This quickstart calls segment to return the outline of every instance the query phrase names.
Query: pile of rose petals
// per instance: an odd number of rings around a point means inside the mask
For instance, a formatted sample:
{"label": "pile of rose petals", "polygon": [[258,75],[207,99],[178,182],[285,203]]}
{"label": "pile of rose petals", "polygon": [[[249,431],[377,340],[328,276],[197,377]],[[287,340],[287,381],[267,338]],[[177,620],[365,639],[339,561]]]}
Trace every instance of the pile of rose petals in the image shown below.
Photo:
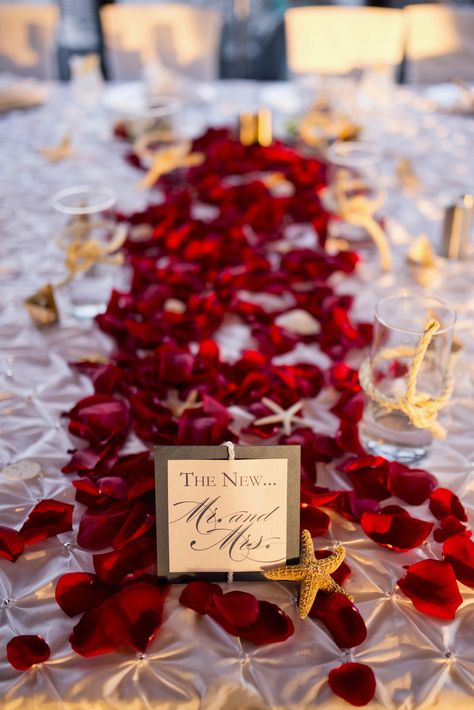
{"label": "pile of rose petals", "polygon": [[[229,439],[301,445],[301,524],[315,537],[327,532],[333,514],[358,524],[374,543],[400,556],[402,569],[403,552],[421,546],[431,535],[440,546],[438,559],[424,559],[408,567],[398,586],[421,613],[452,619],[461,599],[457,582],[473,586],[474,546],[462,502],[429,473],[366,454],[357,434],[364,407],[357,371],[344,360],[351,351],[364,348],[371,340],[371,326],[351,317],[352,296],[338,294],[334,282],[355,271],[359,258],[354,252],[328,253],[325,248],[328,217],[319,200],[327,168],[318,160],[277,142],[267,148],[241,145],[227,129],[209,129],[192,147],[206,156],[202,165],[162,177],[158,184],[164,198],[131,215],[117,215],[129,230],[124,252],[131,275],[130,291],[113,291],[106,311],[97,317],[98,327],[112,338],[115,347],[108,363],[84,361],[72,365],[92,382],[95,393],[81,400],[66,415],[77,447],[62,471],[73,475],[77,502],[85,507],[78,530],[78,545],[92,552],[93,572],[62,575],[55,590],[58,604],[69,617],[81,616],[71,631],[71,645],[80,655],[89,656],[126,647],[143,652],[159,630],[168,587],[152,577],[156,555],[153,461],[148,450],[126,456],[122,452],[131,431],[146,445],[219,444]],[[239,590],[225,594],[218,585],[194,581],[181,592],[180,603],[214,620],[229,633],[257,644],[282,642],[293,633],[293,622],[276,606]],[[27,546],[71,529],[72,505],[46,499],[35,506],[19,531],[0,526],[0,555],[14,562]],[[323,625],[342,649],[362,644],[368,631],[358,609],[343,595],[318,593],[310,616]],[[286,409],[324,393],[329,394],[327,406],[338,422],[332,437],[300,424],[287,436],[278,424],[254,424],[271,413],[264,398]],[[336,694],[355,705],[367,704],[375,693],[375,677],[364,664],[347,663],[329,672],[329,685]],[[17,669],[24,649],[24,668],[49,656],[45,641],[34,636],[10,640],[8,658]],[[224,358],[217,343],[221,326],[237,322],[247,330],[248,341],[232,360]],[[342,474],[347,485],[330,489],[318,486],[317,475],[319,464],[330,464]],[[293,352],[300,344],[324,353],[331,363],[325,368],[298,359]],[[313,246],[300,247],[286,236],[300,225],[313,236]],[[235,420],[236,405],[250,415],[244,432]],[[282,194],[270,188],[272,175],[291,187]],[[341,586],[351,570],[344,564],[333,575]],[[405,509],[425,504],[421,518]],[[295,313],[310,329],[294,327]],[[292,353],[291,365],[281,363],[285,353]]]}

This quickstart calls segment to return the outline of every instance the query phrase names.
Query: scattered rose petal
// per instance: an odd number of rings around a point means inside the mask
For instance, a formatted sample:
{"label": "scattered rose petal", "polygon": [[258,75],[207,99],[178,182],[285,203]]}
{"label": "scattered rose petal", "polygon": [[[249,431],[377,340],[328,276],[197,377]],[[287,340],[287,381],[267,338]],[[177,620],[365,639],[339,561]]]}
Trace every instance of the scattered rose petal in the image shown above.
{"label": "scattered rose petal", "polygon": [[338,646],[342,648],[351,648],[357,646],[363,642],[367,635],[367,631],[365,623],[356,606],[343,594],[339,592],[335,592],[330,594],[319,592],[308,615],[322,622],[331,634]]}
{"label": "scattered rose petal", "polygon": [[431,493],[429,506],[431,511],[437,519],[441,519],[449,515],[453,515],[463,522],[467,522],[467,516],[464,508],[459,499],[451,490],[444,488],[438,488]]}
{"label": "scattered rose petal", "polygon": [[27,519],[19,531],[24,540],[26,545],[31,545],[50,537],[72,530],[72,523],[73,505],[52,499],[44,499],[39,501],[29,514]]}
{"label": "scattered rose petal", "polygon": [[381,509],[381,513],[363,513],[361,517],[361,527],[368,537],[381,546],[396,552],[404,552],[417,547],[427,538],[433,527],[433,523],[414,518],[404,511],[399,513],[397,507],[393,513],[389,510],[394,506]]}
{"label": "scattered rose petal", "polygon": [[443,548],[443,556],[446,561],[450,563],[458,580],[467,586],[474,587],[474,542],[464,535],[459,534],[448,538],[444,543]]}
{"label": "scattered rose petal", "polygon": [[119,550],[106,553],[93,555],[93,563],[96,574],[104,581],[113,584],[119,584],[124,581],[133,579],[139,576],[149,568],[156,560],[156,545],[155,541],[147,537],[143,537],[130,543]]}
{"label": "scattered rose petal", "polygon": [[331,689],[336,695],[342,698],[351,704],[358,707],[366,705],[371,701],[375,694],[376,682],[374,674],[371,668],[364,664],[350,662],[342,665],[337,668],[330,671],[328,678],[328,682]]}
{"label": "scattered rose petal", "polygon": [[0,526],[0,556],[12,562],[15,562],[24,550],[25,544],[24,538],[15,530],[4,526]]}
{"label": "scattered rose petal", "polygon": [[11,639],[6,645],[7,658],[11,665],[18,670],[27,670],[35,664],[45,662],[50,656],[50,648],[44,639],[38,635],[20,635]]}
{"label": "scattered rose petal", "polygon": [[69,616],[73,617],[79,614],[99,606],[115,591],[114,587],[104,582],[95,574],[83,572],[78,572],[74,573],[68,573],[60,577],[56,586],[55,595],[56,600],[61,609]]}
{"label": "scattered rose petal", "polygon": [[179,602],[183,605],[203,615],[206,614],[206,606],[210,598],[214,595],[223,595],[222,588],[218,585],[202,581],[193,581],[186,585],[179,598]]}
{"label": "scattered rose petal", "polygon": [[398,497],[411,505],[419,505],[427,500],[437,484],[437,479],[432,475],[421,469],[411,469],[404,465],[397,462],[391,462],[390,465],[388,481],[388,488],[392,494]]}
{"label": "scattered rose petal", "polygon": [[461,605],[462,601],[453,569],[449,563],[437,560],[427,559],[413,564],[409,566],[403,578],[398,580],[398,585],[403,593],[410,598],[417,610],[425,614],[444,619],[453,619],[457,608]]}

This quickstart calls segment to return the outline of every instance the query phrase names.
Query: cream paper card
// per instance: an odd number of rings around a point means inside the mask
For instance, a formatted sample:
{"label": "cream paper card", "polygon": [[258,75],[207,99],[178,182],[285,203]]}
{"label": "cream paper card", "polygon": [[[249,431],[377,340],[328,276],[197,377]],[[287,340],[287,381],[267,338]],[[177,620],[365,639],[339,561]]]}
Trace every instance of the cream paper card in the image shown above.
{"label": "cream paper card", "polygon": [[[299,531],[299,493],[294,497],[299,487],[299,447],[289,446],[236,447],[236,461],[228,460],[226,447],[158,447],[155,453],[157,482],[158,552],[158,574],[173,577],[192,573],[202,577],[230,573],[251,573],[280,564],[297,555],[297,538]],[[251,450],[258,453],[259,458],[247,458]],[[180,458],[179,451],[187,454]]]}

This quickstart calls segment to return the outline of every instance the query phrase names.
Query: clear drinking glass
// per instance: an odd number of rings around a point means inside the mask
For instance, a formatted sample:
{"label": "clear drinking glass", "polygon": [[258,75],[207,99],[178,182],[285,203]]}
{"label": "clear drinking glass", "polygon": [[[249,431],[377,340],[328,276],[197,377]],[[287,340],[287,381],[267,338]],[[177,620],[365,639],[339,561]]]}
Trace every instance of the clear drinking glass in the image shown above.
{"label": "clear drinking glass", "polygon": [[[81,185],[61,190],[52,199],[53,208],[66,217],[57,239],[60,246],[66,253],[72,242],[83,242],[94,241],[105,247],[110,240],[116,226],[112,211],[117,199],[114,191],[107,187]],[[91,318],[104,311],[116,278],[116,265],[98,262],[85,271],[78,271],[65,287],[72,315],[78,319]]]}
{"label": "clear drinking glass", "polygon": [[[413,355],[423,333],[428,319],[433,318],[439,322],[440,328],[434,335],[421,362],[416,385],[416,393],[425,393],[434,399],[441,394],[449,366],[452,338],[456,317],[455,312],[442,300],[432,297],[407,293],[385,297],[376,305],[373,341],[370,356],[370,382],[382,394],[395,402],[406,393],[409,368]],[[408,464],[422,459],[427,453],[433,438],[430,430],[415,427],[406,414],[397,409],[388,410],[366,393],[366,400],[363,419],[360,428],[361,442],[370,453]]]}
{"label": "clear drinking glass", "polygon": [[329,222],[329,235],[334,238],[338,238],[346,240],[357,247],[373,246],[374,242],[364,227],[352,223],[337,215],[341,210],[341,197],[346,200],[357,195],[364,197],[375,214],[382,201],[381,195],[377,182],[382,155],[380,149],[374,144],[367,141],[350,141],[342,142],[338,141],[329,146],[326,156],[328,161],[329,209],[336,215]]}

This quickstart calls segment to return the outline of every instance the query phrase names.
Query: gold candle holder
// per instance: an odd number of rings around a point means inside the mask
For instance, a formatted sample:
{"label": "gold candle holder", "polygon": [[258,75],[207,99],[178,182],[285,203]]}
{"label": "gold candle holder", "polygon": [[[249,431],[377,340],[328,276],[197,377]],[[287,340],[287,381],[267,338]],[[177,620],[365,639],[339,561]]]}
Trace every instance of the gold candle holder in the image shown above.
{"label": "gold candle holder", "polygon": [[240,114],[239,129],[239,138],[243,146],[258,145],[265,147],[269,146],[272,142],[272,117],[270,109],[262,108],[256,113],[251,113],[247,112]]}

